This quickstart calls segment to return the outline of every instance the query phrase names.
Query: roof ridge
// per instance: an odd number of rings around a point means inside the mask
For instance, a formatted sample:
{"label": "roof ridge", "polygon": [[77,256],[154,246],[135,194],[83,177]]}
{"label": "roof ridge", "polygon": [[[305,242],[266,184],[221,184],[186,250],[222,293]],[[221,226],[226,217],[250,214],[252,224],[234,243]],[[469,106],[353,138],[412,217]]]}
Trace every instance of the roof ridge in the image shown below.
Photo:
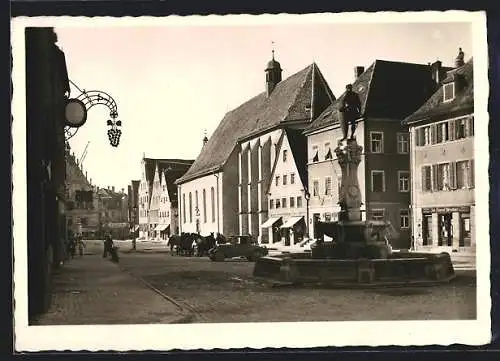
{"label": "roof ridge", "polygon": [[364,107],[362,106],[362,114],[363,116],[366,112],[367,113],[368,104],[370,96],[370,92],[372,88],[373,79],[376,72],[376,68],[377,62],[380,62],[380,60],[376,59],[368,68],[372,66],[373,66],[372,72],[370,76],[370,80],[368,81],[368,85],[367,87]]}
{"label": "roof ridge", "polygon": [[326,88],[327,92],[327,94],[332,104],[335,102],[336,98],[334,94],[323,75],[318,65],[316,63],[316,70],[324,87]]}

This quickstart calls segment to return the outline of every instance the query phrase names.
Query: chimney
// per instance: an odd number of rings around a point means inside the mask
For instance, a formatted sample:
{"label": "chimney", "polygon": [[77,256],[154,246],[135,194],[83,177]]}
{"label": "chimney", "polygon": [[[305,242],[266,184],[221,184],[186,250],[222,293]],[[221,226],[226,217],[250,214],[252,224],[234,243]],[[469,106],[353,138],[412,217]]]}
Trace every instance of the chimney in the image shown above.
{"label": "chimney", "polygon": [[466,84],[466,80],[464,75],[463,74],[455,73],[453,75],[453,80],[455,84],[455,93],[458,93],[464,89]]}
{"label": "chimney", "polygon": [[85,173],[85,178],[88,179],[88,175],[86,170]]}
{"label": "chimney", "polygon": [[121,191],[122,194],[124,194],[124,188],[122,188]]}
{"label": "chimney", "polygon": [[438,60],[430,65],[431,68],[432,78],[437,85],[441,84],[445,77],[446,73],[443,68],[442,66],[442,62]]}
{"label": "chimney", "polygon": [[355,76],[354,80],[356,80],[360,75],[364,73],[365,69],[363,66],[357,66],[354,68],[355,72]]}
{"label": "chimney", "polygon": [[92,178],[90,178],[89,182],[92,186]]}
{"label": "chimney", "polygon": [[115,186],[112,186],[112,192],[115,193]]}

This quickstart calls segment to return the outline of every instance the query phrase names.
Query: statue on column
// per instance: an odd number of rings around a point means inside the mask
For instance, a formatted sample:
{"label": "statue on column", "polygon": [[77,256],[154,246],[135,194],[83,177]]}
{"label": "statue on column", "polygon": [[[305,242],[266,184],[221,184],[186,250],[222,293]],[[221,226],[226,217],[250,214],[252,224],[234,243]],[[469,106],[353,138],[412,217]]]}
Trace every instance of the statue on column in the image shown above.
{"label": "statue on column", "polygon": [[352,90],[352,84],[346,85],[346,91],[342,103],[341,107],[339,108],[340,114],[340,122],[343,134],[342,142],[348,138],[348,128],[350,124],[351,130],[351,135],[350,140],[354,139],[354,135],[356,127],[356,121],[359,117],[361,112],[361,102],[358,94]]}
{"label": "statue on column", "polygon": [[455,60],[455,65],[456,67],[460,67],[464,65],[465,64],[464,59],[465,55],[461,47],[460,46],[458,55]]}

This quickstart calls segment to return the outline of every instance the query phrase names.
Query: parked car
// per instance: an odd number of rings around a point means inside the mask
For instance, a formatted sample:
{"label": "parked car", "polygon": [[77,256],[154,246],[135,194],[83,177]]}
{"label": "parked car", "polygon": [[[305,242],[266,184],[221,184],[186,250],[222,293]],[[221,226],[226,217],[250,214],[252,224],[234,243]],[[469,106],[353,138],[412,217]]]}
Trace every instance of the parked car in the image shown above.
{"label": "parked car", "polygon": [[209,258],[213,261],[223,261],[227,258],[240,257],[245,257],[249,261],[253,261],[268,254],[268,250],[265,246],[260,246],[251,235],[236,235],[228,237],[228,242],[220,244],[209,250]]}

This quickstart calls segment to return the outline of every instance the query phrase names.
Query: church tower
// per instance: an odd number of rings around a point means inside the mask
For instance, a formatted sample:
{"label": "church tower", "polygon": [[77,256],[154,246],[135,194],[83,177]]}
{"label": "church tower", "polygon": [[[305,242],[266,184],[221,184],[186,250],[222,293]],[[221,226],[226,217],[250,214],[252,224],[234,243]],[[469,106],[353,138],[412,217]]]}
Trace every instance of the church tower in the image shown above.
{"label": "church tower", "polygon": [[282,70],[279,62],[274,59],[274,48],[272,51],[272,60],[268,62],[266,70],[265,69],[266,75],[266,93],[268,98],[276,86],[282,79]]}

